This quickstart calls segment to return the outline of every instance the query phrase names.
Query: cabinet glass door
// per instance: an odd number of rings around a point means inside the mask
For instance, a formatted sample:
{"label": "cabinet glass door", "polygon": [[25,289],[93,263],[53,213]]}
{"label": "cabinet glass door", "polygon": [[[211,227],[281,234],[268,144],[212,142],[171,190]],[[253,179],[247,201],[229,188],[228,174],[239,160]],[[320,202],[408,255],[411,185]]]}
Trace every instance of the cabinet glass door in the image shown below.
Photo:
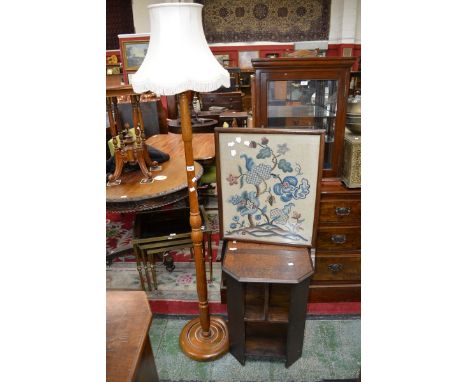
{"label": "cabinet glass door", "polygon": [[325,130],[325,140],[324,169],[330,169],[332,166],[332,152],[335,135],[336,114],[337,106],[338,80],[321,79],[315,80],[302,79],[300,80],[273,80],[268,81],[267,90],[267,125],[271,128],[281,128],[285,127],[296,128],[300,128],[321,129]]}

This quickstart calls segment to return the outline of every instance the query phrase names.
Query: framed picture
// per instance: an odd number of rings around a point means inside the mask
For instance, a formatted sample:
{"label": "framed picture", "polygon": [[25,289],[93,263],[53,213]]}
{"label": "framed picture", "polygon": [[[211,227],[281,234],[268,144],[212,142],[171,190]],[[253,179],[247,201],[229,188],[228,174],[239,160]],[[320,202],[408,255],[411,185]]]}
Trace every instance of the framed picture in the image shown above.
{"label": "framed picture", "polygon": [[248,50],[250,51],[239,51],[238,56],[239,54],[239,67],[242,68],[252,68],[251,58],[259,58],[259,51],[252,51]]}
{"label": "framed picture", "polygon": [[220,64],[224,67],[228,67],[230,62],[230,58],[229,54],[214,54],[215,57]]}
{"label": "framed picture", "polygon": [[123,44],[123,62],[126,70],[137,70],[142,63],[146,55],[147,49],[148,49],[149,41],[124,41]]}
{"label": "framed picture", "polygon": [[222,239],[306,246],[314,247],[318,217],[321,171],[323,159],[324,134],[322,130],[297,129],[215,128],[215,134],[220,234]]}

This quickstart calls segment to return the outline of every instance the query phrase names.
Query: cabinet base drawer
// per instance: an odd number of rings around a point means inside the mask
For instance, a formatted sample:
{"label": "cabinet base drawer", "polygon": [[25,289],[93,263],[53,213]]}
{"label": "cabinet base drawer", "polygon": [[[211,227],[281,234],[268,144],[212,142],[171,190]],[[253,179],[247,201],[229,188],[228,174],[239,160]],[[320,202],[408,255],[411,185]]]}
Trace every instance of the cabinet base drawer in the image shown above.
{"label": "cabinet base drawer", "polygon": [[355,223],[360,221],[361,209],[361,204],[360,200],[351,200],[333,200],[321,201],[320,206],[319,216],[319,220],[321,224],[326,223]]}
{"label": "cabinet base drawer", "polygon": [[328,254],[316,254],[315,263],[315,271],[312,277],[312,280],[317,281],[341,281],[345,280],[354,282],[360,280],[360,262],[361,258],[360,254],[346,254],[342,255]]}
{"label": "cabinet base drawer", "polygon": [[310,285],[309,289],[308,302],[357,302],[361,301],[361,287],[360,283],[356,284],[338,284],[316,285]]}
{"label": "cabinet base drawer", "polygon": [[361,238],[361,233],[360,226],[356,226],[352,227],[319,227],[318,231],[316,247],[317,251],[324,250],[336,251],[345,250],[347,251],[352,250],[360,250]]}

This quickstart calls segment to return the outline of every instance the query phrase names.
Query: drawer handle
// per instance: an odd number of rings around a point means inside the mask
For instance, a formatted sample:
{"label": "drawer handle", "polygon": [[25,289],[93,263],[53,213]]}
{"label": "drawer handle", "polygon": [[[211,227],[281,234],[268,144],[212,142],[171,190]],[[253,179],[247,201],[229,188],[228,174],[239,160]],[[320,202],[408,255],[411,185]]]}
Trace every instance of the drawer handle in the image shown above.
{"label": "drawer handle", "polygon": [[350,215],[351,209],[350,207],[336,207],[335,211],[337,216],[346,216]]}
{"label": "drawer handle", "polygon": [[232,102],[233,98],[231,97],[230,96],[229,101]]}
{"label": "drawer handle", "polygon": [[333,273],[338,273],[336,272],[342,271],[343,267],[343,265],[338,263],[339,264],[332,264],[328,265],[328,269]]}
{"label": "drawer handle", "polygon": [[331,236],[331,241],[336,244],[342,244],[346,242],[346,235],[338,235],[336,234]]}

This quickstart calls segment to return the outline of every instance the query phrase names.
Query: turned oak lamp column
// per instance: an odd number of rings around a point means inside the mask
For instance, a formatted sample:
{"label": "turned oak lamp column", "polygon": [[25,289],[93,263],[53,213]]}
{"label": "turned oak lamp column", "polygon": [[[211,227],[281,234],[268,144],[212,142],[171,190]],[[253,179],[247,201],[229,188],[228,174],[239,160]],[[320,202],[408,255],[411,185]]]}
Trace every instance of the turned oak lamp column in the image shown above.
{"label": "turned oak lamp column", "polygon": [[179,343],[184,353],[195,360],[204,361],[216,359],[227,352],[229,348],[227,325],[221,317],[210,317],[208,304],[205,265],[202,253],[202,235],[192,146],[192,129],[188,98],[188,91],[207,92],[213,91],[222,86],[230,87],[230,74],[218,63],[207,44],[202,25],[202,5],[193,3],[164,3],[148,5],[151,24],[151,35],[147,53],[142,64],[131,80],[135,92],[139,93],[151,91],[159,95],[172,95],[179,94],[179,102],[181,117],[182,138],[184,142],[187,178],[189,193],[191,235],[194,246],[195,261],[199,307],[199,317],[188,322],[183,329],[180,335]]}

